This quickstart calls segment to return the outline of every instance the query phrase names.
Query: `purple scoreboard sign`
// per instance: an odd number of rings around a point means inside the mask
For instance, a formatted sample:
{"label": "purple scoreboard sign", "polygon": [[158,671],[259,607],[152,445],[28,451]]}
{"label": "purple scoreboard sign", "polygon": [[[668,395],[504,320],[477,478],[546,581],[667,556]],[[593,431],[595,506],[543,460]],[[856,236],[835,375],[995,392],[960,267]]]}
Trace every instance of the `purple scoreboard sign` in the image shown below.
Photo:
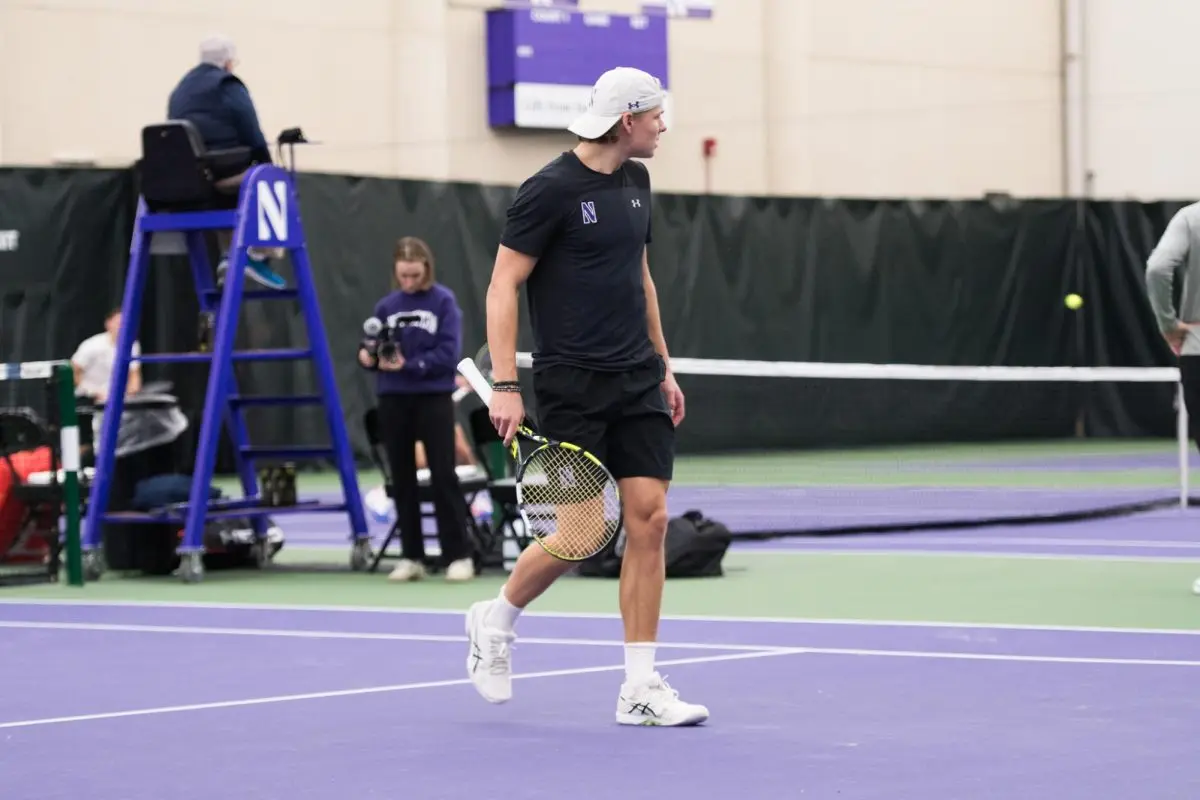
{"label": "purple scoreboard sign", "polygon": [[537,7],[491,9],[487,13],[487,56],[489,119],[490,126],[561,130],[586,109],[592,86],[601,73],[616,66],[630,66],[642,69],[658,77],[668,91],[667,18],[659,15],[621,15],[541,6]]}

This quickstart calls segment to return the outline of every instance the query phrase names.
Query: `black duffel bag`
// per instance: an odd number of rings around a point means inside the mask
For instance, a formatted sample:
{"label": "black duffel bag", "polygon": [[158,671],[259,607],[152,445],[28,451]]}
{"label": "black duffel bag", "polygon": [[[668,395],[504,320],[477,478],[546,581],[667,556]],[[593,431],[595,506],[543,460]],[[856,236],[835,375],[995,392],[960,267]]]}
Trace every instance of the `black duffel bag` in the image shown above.
{"label": "black duffel bag", "polygon": [[[669,521],[665,544],[666,578],[718,577],[723,575],[722,562],[732,540],[732,534],[726,526],[719,522],[706,518],[700,511],[690,510]],[[624,545],[624,532],[598,555],[581,563],[577,573],[581,576],[590,577],[618,578],[620,574]]]}

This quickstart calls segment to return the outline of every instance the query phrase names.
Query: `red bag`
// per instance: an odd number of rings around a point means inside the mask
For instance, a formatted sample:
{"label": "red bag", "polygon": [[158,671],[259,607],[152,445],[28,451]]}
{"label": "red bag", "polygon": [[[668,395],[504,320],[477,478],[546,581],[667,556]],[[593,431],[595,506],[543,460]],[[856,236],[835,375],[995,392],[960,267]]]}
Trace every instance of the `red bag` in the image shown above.
{"label": "red bag", "polygon": [[[32,450],[16,452],[7,458],[0,457],[0,559],[9,564],[35,564],[43,562],[50,548],[42,535],[18,539],[28,532],[21,528],[28,510],[26,504],[13,494],[14,469],[19,481],[23,483],[34,473],[51,471],[52,465],[52,454],[49,447],[42,447]],[[31,529],[41,534],[58,535],[57,514],[49,510],[43,516],[32,521]]]}

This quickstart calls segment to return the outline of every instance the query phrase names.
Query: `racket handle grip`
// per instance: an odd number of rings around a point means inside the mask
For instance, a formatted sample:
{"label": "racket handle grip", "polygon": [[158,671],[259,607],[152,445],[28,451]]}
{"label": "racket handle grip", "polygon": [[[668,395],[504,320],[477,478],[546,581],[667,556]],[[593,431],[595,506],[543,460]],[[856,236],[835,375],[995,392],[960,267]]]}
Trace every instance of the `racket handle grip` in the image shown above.
{"label": "racket handle grip", "polygon": [[471,358],[463,358],[458,365],[458,371],[462,374],[485,405],[489,405],[493,393],[489,382]]}

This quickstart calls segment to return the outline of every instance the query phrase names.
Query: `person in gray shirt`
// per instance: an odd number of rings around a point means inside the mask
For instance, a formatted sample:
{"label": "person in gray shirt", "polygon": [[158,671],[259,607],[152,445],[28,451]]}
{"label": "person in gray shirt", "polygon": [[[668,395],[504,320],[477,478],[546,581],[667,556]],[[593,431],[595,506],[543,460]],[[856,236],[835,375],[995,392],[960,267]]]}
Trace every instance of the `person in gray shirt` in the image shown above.
{"label": "person in gray shirt", "polygon": [[[1147,261],[1146,282],[1149,302],[1159,329],[1174,353],[1179,357],[1179,366],[1185,404],[1189,412],[1189,435],[1200,448],[1200,330],[1195,326],[1200,320],[1200,202],[1185,206],[1174,215]],[[1174,301],[1174,284],[1177,273],[1182,273],[1182,294],[1177,310]]]}
{"label": "person in gray shirt", "polygon": [[[1192,322],[1200,320],[1200,203],[1193,203],[1179,210],[1172,218],[1158,243],[1148,258],[1146,276],[1149,301],[1162,334],[1177,356],[1200,356],[1200,332],[1193,329]],[[1174,280],[1179,267],[1183,267],[1183,290],[1180,305],[1176,311],[1173,296]]]}

